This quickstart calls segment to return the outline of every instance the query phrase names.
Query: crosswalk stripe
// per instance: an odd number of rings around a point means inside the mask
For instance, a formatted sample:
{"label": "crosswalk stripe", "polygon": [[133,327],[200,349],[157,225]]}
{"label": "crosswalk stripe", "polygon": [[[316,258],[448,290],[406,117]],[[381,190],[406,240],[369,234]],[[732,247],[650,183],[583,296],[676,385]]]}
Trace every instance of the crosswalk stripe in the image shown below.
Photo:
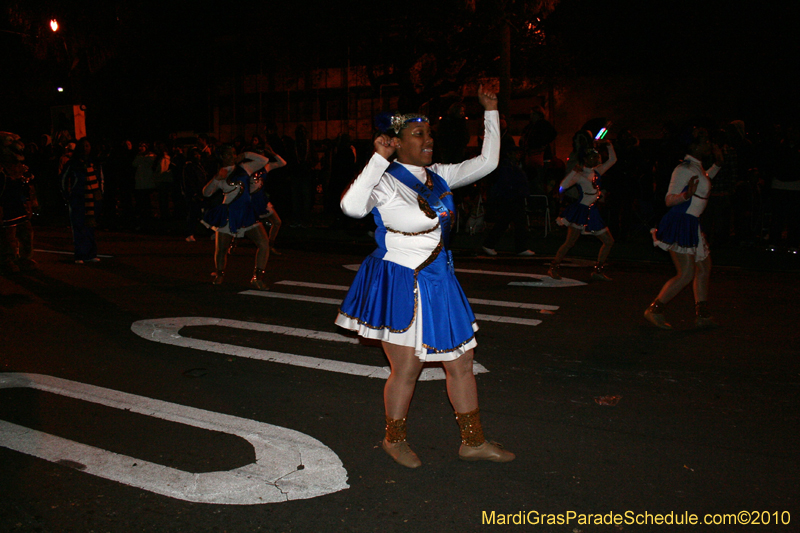
{"label": "crosswalk stripe", "polygon": [[[74,252],[68,251],[51,250],[39,249],[33,249],[34,252],[45,253],[49,253],[67,255],[74,255]],[[114,258],[110,255],[104,255],[98,254],[97,257],[102,258]]]}
{"label": "crosswalk stripe", "polygon": [[[490,275],[532,278],[527,282],[510,282],[509,285],[549,288],[562,288],[587,285],[586,283],[574,279],[564,278],[561,280],[555,280],[546,275],[488,270],[460,269],[456,268],[455,271],[461,273]],[[345,269],[357,271],[360,265],[358,264],[351,264],[347,265],[343,265]]]}
{"label": "crosswalk stripe", "polygon": [[[310,337],[337,342],[358,343],[358,340],[340,335],[295,328],[282,328],[264,324],[207,317],[174,317],[168,318],[141,320],[131,324],[131,330],[140,337],[155,342],[240,357],[333,372],[373,378],[386,379],[391,374],[388,366],[381,367],[259,349],[187,337],[183,337],[180,333],[181,328],[189,326],[219,326],[258,331],[272,331],[288,335]],[[443,368],[424,368],[419,381],[438,380],[446,379]],[[475,374],[489,372],[481,363],[473,362],[473,370]]]}
{"label": "crosswalk stripe", "polygon": [[29,388],[194,427],[236,436],[245,440],[254,448],[255,462],[231,470],[199,473],[189,472],[106,450],[0,420],[0,446],[55,463],[71,466],[86,473],[165,496],[191,502],[236,505],[251,505],[313,498],[348,488],[347,475],[340,458],[329,448],[309,435],[287,428],[247,419],[39,374],[0,373],[0,388]]}
{"label": "crosswalk stripe", "polygon": [[486,270],[464,269],[458,269],[458,268],[454,271],[462,273],[478,274],[493,275],[498,275],[516,277],[525,277],[539,279],[545,278],[547,276],[542,275],[527,273],[523,273],[511,272]]}
{"label": "crosswalk stripe", "polygon": [[[485,305],[524,309],[549,310],[554,311],[559,309],[558,306],[530,303],[517,302],[493,300],[486,299],[468,298],[471,304]],[[295,281],[284,280],[273,283],[274,285],[295,286],[299,287],[323,289],[345,291],[349,290],[349,286],[323,284]]]}
{"label": "crosswalk stripe", "polygon": [[[243,295],[256,296],[299,301],[321,303],[335,305],[340,305],[342,300],[337,299],[282,293],[278,293],[270,291],[247,290],[239,293]],[[493,315],[476,315],[476,318],[490,322],[497,322],[514,323],[522,325],[526,325],[535,326],[541,323],[541,320],[529,319],[519,319],[508,317]]]}
{"label": "crosswalk stripe", "polygon": [[490,322],[505,323],[534,326],[541,324],[542,321],[537,319],[527,319],[511,317],[500,316],[479,314],[475,314],[476,319]]}
{"label": "crosswalk stripe", "polygon": [[343,301],[340,299],[328,298],[286,293],[279,293],[271,291],[247,290],[239,293],[243,295],[256,296],[271,298],[285,299],[289,300],[311,302],[335,305],[340,305]]}
{"label": "crosswalk stripe", "polygon": [[470,298],[468,299],[471,304],[489,305],[493,306],[514,308],[525,309],[546,310],[554,311],[559,309],[559,306],[540,304],[516,302],[492,300]]}
{"label": "crosswalk stripe", "polygon": [[349,286],[341,285],[334,285],[314,283],[295,281],[285,280],[274,282],[274,285],[281,285],[302,287],[311,288],[345,291],[349,290]]}
{"label": "crosswalk stripe", "polygon": [[337,342],[356,344],[360,344],[357,338],[350,337],[335,333],[321,331],[259,323],[248,322],[226,319],[216,319],[215,325],[239,329],[266,332],[298,337]]}

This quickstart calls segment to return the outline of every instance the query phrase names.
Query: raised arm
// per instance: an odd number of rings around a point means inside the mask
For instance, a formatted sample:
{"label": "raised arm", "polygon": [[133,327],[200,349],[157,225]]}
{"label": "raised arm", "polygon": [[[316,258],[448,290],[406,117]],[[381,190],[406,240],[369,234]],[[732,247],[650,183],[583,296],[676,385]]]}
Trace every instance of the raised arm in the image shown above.
{"label": "raised arm", "polygon": [[484,90],[482,86],[478,87],[478,98],[484,109],[484,140],[481,155],[458,164],[450,165],[433,165],[432,170],[444,178],[451,189],[468,185],[491,173],[499,164],[500,142],[499,115],[497,109],[497,98],[495,94]]}
{"label": "raised arm", "polygon": [[442,176],[451,188],[466,186],[484,177],[498,167],[500,147],[499,122],[499,113],[495,110],[485,110],[484,115],[484,122],[485,132],[481,155],[458,164],[452,165],[434,165],[434,171]]}
{"label": "raised arm", "polygon": [[277,161],[270,161],[266,168],[268,172],[284,166],[288,163],[279,155],[273,152],[272,151],[269,155],[275,158]]}
{"label": "raised arm", "polygon": [[608,158],[605,162],[600,164],[595,170],[601,175],[602,175],[616,163],[617,157],[612,143],[606,140],[604,143],[606,145],[608,152]]}
{"label": "raised arm", "polygon": [[[250,175],[262,168],[266,167],[269,163],[269,159],[262,155],[252,152],[245,152],[237,158],[240,162],[240,166]],[[248,160],[250,161],[243,161]]]}
{"label": "raised arm", "polygon": [[[390,163],[381,153],[387,151],[377,150],[359,175],[344,192],[340,204],[343,213],[354,218],[364,218],[374,207],[378,206],[391,196],[392,191],[388,190],[388,182],[380,180]],[[385,136],[380,136],[375,142],[377,147],[380,138]]]}
{"label": "raised arm", "polygon": [[219,171],[203,188],[202,192],[203,196],[208,197],[212,196],[220,187],[220,184],[225,181],[228,175],[228,167],[222,167]]}

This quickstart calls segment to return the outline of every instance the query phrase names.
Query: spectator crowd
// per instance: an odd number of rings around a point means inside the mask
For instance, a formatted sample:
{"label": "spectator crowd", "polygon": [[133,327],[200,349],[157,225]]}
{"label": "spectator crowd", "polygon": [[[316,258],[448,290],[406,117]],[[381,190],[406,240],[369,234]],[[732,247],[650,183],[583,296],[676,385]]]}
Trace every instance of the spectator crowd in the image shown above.
{"label": "spectator crowd", "polygon": [[[143,140],[73,139],[67,131],[26,140],[10,132],[1,132],[0,211],[2,222],[0,267],[7,273],[36,267],[31,255],[32,224],[59,224],[70,220],[77,246],[80,239],[84,252],[79,259],[93,260],[93,228],[136,231],[150,234],[179,233],[189,242],[202,230],[201,214],[221,201],[219,197],[203,198],[202,188],[220,170],[222,142],[203,133],[195,137]],[[710,132],[713,144],[721,148],[725,163],[715,179],[702,224],[710,243],[715,246],[762,246],[778,251],[800,252],[800,128],[797,123],[780,124],[749,133],[741,120],[700,124]],[[371,153],[370,144],[360,150],[346,133],[333,140],[314,140],[302,124],[292,135],[278,135],[276,124],[268,124],[260,135],[233,138],[229,144],[239,154],[246,152],[278,154],[287,164],[270,172],[263,188],[286,224],[293,226],[310,226],[312,220],[333,226],[348,224],[339,208],[339,197]],[[521,212],[529,196],[547,197],[553,218],[570,194],[558,195],[558,186],[573,161],[556,157],[551,147],[557,133],[539,106],[531,111],[530,122],[514,136],[501,116],[501,165],[496,172],[465,190],[456,191],[459,216],[464,220],[477,214],[490,224],[497,221],[504,227],[514,222],[516,251],[528,252]],[[618,161],[603,177],[603,194],[598,207],[616,241],[649,239],[649,231],[667,210],[663,201],[673,168],[685,157],[680,140],[686,128],[664,124],[661,138],[640,140],[629,129],[613,128],[611,136]],[[438,161],[460,162],[472,155],[464,105],[457,101],[435,127],[435,156]],[[483,248],[493,250],[498,238],[496,231]],[[513,213],[502,210],[510,201],[515,207]],[[600,151],[603,161],[609,157],[601,144]]]}

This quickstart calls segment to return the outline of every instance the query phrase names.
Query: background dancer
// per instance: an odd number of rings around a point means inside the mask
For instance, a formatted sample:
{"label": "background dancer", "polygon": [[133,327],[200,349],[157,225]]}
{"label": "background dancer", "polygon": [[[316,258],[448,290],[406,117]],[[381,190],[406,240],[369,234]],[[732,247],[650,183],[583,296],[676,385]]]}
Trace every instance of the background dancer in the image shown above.
{"label": "background dancer", "polygon": [[[722,166],[722,150],[717,146],[711,144],[708,132],[702,128],[694,128],[690,135],[686,157],[673,171],[665,201],[670,210],[663,217],[658,228],[651,231],[655,245],[669,252],[677,271],[676,275],[665,283],[657,297],[644,313],[645,318],[654,325],[663,329],[673,329],[664,317],[664,306],[688,285],[692,282],[696,309],[695,326],[700,327],[712,327],[717,325],[710,314],[707,303],[711,264],[708,245],[700,227],[699,218],[708,202],[712,179]],[[706,173],[701,160],[713,152],[716,162]]]}
{"label": "background dancer", "polygon": [[228,250],[234,237],[246,236],[257,245],[254,273],[250,281],[251,286],[260,290],[268,290],[267,285],[262,281],[269,255],[269,240],[266,232],[259,220],[251,199],[251,174],[271,163],[266,157],[252,152],[246,152],[237,157],[233,146],[226,146],[221,149],[222,167],[203,189],[203,195],[209,197],[219,189],[224,193],[225,199],[223,203],[207,211],[202,223],[216,232],[215,245],[215,263],[214,284],[221,284],[224,278]]}
{"label": "background dancer", "polygon": [[[448,395],[455,411],[462,438],[459,456],[465,460],[511,461],[516,456],[485,440],[481,424],[473,365],[475,318],[455,275],[447,243],[455,208],[451,188],[468,185],[487,175],[497,166],[500,140],[496,96],[479,88],[479,100],[485,109],[485,138],[481,155],[458,164],[432,164],[433,144],[428,118],[420,115],[385,115],[377,124],[383,133],[374,140],[375,152],[365,168],[342,196],[342,212],[358,219],[372,212],[378,227],[374,233],[379,248],[365,259],[340,309],[336,323],[367,338],[380,339],[392,369],[384,390],[386,428],[383,449],[399,464],[411,468],[419,467],[422,463],[406,442],[406,418],[417,380],[425,361],[442,361],[445,370]],[[389,159],[396,155],[398,161],[390,164]]]}
{"label": "background dancer", "polygon": [[[613,238],[599,213],[597,203],[602,196],[600,177],[613,166],[617,159],[613,146],[608,140],[594,141],[589,132],[579,132],[575,138],[576,149],[575,153],[576,161],[575,165],[562,181],[559,188],[560,195],[576,184],[580,195],[579,200],[565,208],[561,216],[557,217],[557,223],[568,228],[566,240],[558,250],[547,274],[554,279],[561,279],[559,268],[564,258],[582,234],[594,235],[602,242],[597,261],[591,276],[592,280],[612,281],[604,272],[605,262],[614,243]],[[594,148],[598,144],[606,144],[608,151],[608,160],[602,164],[600,153]]]}

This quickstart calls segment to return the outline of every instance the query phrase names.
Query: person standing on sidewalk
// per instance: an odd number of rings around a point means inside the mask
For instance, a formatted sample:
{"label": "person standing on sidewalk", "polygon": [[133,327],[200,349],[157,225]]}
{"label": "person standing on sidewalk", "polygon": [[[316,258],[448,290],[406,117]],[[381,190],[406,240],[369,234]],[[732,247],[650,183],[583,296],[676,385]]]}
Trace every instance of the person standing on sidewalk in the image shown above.
{"label": "person standing on sidewalk", "polygon": [[487,179],[495,178],[490,190],[487,205],[488,214],[494,219],[494,226],[488,233],[482,247],[483,251],[490,256],[497,256],[496,246],[509,226],[513,223],[514,227],[514,238],[515,254],[524,257],[530,257],[536,254],[528,248],[528,225],[526,209],[526,199],[530,192],[530,188],[528,178],[521,166],[522,150],[514,145],[511,138],[511,143],[501,148],[501,159],[498,167]]}
{"label": "person standing on sidewalk", "polygon": [[282,157],[273,151],[269,145],[265,145],[264,149],[258,149],[257,153],[264,155],[272,161],[264,167],[256,172],[251,177],[251,194],[253,205],[260,220],[269,225],[268,236],[271,254],[282,255],[275,247],[277,236],[282,224],[282,221],[270,200],[268,193],[266,192],[265,185],[268,175],[271,171],[280,168],[285,167],[287,163]]}
{"label": "person standing on sidewalk", "polygon": [[38,205],[32,182],[33,176],[24,162],[24,146],[18,135],[3,133],[0,139],[0,270],[8,273],[35,270],[37,263],[32,259],[33,251],[33,230],[31,222],[32,212]]}
{"label": "person standing on sidewalk", "polygon": [[516,456],[484,438],[473,371],[473,351],[477,326],[473,312],[454,274],[452,255],[447,248],[455,209],[451,188],[468,185],[487,175],[497,167],[500,139],[496,96],[480,87],[478,97],[485,110],[484,121],[486,132],[481,155],[458,164],[432,164],[433,142],[428,118],[415,114],[384,114],[375,121],[381,134],[374,141],[375,152],[365,168],[345,192],[340,205],[346,216],[361,218],[372,212],[377,226],[375,233],[378,249],[365,259],[338,313],[336,324],[367,338],[380,340],[392,369],[384,389],[386,432],[381,447],[398,463],[409,468],[418,468],[422,463],[406,442],[406,418],[417,380],[426,361],[442,362],[446,373],[447,390],[463,438],[458,457],[464,460],[512,461]]}
{"label": "person standing on sidewalk", "polygon": [[189,149],[189,156],[181,171],[181,188],[187,214],[187,224],[185,232],[185,240],[188,242],[196,242],[195,233],[202,218],[203,199],[202,190],[208,179],[207,175],[201,161],[201,152],[196,148]]}
{"label": "person standing on sidewalk", "polygon": [[[694,128],[687,136],[688,150],[684,159],[673,172],[665,200],[669,210],[661,220],[658,228],[652,230],[654,245],[669,252],[677,271],[676,275],[665,283],[657,297],[644,313],[644,318],[657,327],[664,329],[673,329],[664,317],[664,307],[688,285],[692,282],[696,309],[695,327],[712,327],[717,325],[709,312],[707,303],[711,264],[708,245],[700,227],[699,218],[706,207],[711,189],[711,181],[721,168],[723,158],[721,149],[711,143],[708,132],[702,128]],[[702,159],[713,152],[716,162],[707,172],[703,167]]]}
{"label": "person standing on sidewalk", "polygon": [[102,167],[93,159],[91,151],[91,145],[87,139],[83,138],[78,141],[73,156],[65,167],[62,176],[62,189],[69,206],[69,216],[73,234],[74,244],[74,259],[76,264],[81,264],[89,262],[99,262],[95,237],[95,230],[97,226],[97,217],[100,212],[100,204],[102,200],[103,182]]}

